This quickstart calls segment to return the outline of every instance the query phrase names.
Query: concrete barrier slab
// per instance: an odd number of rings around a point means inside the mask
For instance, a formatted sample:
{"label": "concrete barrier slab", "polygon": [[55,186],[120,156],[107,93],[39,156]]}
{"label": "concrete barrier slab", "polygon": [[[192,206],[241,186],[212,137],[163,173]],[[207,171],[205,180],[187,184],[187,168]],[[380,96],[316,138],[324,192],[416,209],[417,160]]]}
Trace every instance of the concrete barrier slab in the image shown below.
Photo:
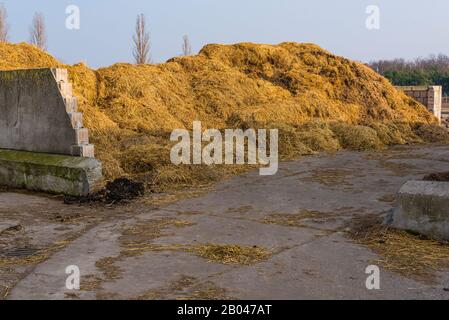
{"label": "concrete barrier slab", "polygon": [[[80,152],[72,155],[73,145],[79,145],[81,150],[83,145],[89,145],[88,130],[83,127],[83,114],[77,111],[78,106],[77,99],[73,95],[73,88],[68,78],[68,71],[64,69],[30,69],[26,70],[20,70],[0,71],[0,148],[2,149],[79,156]],[[82,153],[94,157],[93,148],[91,153]]]}
{"label": "concrete barrier slab", "polygon": [[98,160],[91,158],[74,157],[70,156],[7,150],[0,149],[0,185],[31,190],[76,196],[85,196],[101,189],[102,185],[102,168],[101,164]]}
{"label": "concrete barrier slab", "polygon": [[393,217],[392,225],[397,228],[415,232],[438,239],[449,240],[449,182],[415,181],[408,181],[400,190],[398,196],[398,206],[394,212]]}

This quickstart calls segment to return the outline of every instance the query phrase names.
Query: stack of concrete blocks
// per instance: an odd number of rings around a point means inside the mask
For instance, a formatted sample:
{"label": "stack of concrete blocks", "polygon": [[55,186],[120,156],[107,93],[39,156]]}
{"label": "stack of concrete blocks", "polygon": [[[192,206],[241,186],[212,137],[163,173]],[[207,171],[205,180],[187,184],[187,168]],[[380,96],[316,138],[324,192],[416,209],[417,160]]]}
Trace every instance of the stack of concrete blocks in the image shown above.
{"label": "stack of concrete blocks", "polygon": [[73,88],[71,83],[69,82],[67,69],[51,69],[52,72],[56,80],[65,104],[65,109],[71,121],[72,126],[76,133],[76,144],[72,145],[70,154],[74,156],[87,157],[94,157],[94,145],[89,144],[89,140],[88,129],[83,127],[83,114],[78,111],[78,100],[73,94]]}
{"label": "stack of concrete blocks", "polygon": [[442,119],[449,119],[449,97],[443,97],[442,106]]}
{"label": "stack of concrete blocks", "polygon": [[83,127],[83,114],[78,111],[77,99],[73,95],[73,89],[68,77],[67,69],[35,69],[26,70],[0,71],[0,185],[26,189],[79,196],[84,196],[99,190],[103,184],[101,163],[94,158],[94,146],[89,143],[88,129]]}
{"label": "stack of concrete blocks", "polygon": [[410,97],[421,103],[441,121],[442,117],[442,86],[398,86],[396,88],[402,91]]}

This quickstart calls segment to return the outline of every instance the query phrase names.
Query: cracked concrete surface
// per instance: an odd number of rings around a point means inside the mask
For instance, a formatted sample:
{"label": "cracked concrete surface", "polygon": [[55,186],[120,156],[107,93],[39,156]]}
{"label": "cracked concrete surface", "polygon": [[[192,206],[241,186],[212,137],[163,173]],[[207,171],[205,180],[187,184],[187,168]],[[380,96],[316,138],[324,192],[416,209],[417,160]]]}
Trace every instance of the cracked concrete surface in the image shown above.
{"label": "cracked concrete surface", "polygon": [[[345,236],[345,224],[355,216],[386,213],[394,206],[394,195],[407,180],[419,178],[432,171],[449,171],[449,149],[445,146],[402,146],[380,153],[341,152],[334,155],[323,155],[303,158],[296,161],[282,163],[276,176],[262,177],[255,171],[218,183],[207,193],[166,205],[154,206],[138,201],[129,205],[114,208],[63,205],[59,198],[23,193],[0,192],[0,231],[20,224],[24,230],[11,233],[0,233],[0,253],[15,247],[53,248],[45,258],[27,263],[0,264],[0,299],[4,295],[8,299],[196,299],[200,298],[239,299],[449,299],[449,274],[446,269],[439,271],[437,283],[418,282],[381,267],[381,290],[370,291],[365,288],[365,270],[376,258],[376,254],[366,247],[353,242]],[[263,247],[273,252],[272,256],[264,261],[248,266],[222,264],[209,261],[181,247],[208,243]],[[70,265],[78,265],[81,272],[81,291],[72,291],[65,289],[65,268]],[[272,220],[298,216],[300,223],[290,225]],[[129,243],[142,249],[129,254]]]}

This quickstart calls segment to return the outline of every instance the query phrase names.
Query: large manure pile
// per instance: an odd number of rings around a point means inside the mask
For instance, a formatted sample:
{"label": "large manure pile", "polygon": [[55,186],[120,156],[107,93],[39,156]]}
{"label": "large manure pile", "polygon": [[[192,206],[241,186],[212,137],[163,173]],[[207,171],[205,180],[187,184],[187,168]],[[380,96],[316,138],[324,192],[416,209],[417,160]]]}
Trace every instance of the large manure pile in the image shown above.
{"label": "large manure pile", "polygon": [[169,134],[174,128],[191,128],[193,120],[201,120],[204,128],[277,128],[281,129],[280,152],[283,159],[320,151],[332,152],[344,148],[357,150],[374,149],[396,144],[448,141],[448,134],[436,124],[436,120],[424,107],[397,90],[385,79],[366,66],[332,54],[313,44],[283,43],[279,45],[260,45],[248,43],[232,45],[208,45],[196,56],[174,58],[163,64],[147,65],[118,64],[94,71],[83,64],[67,66],[31,45],[0,43],[0,70],[25,68],[58,67],[68,68],[85,120],[97,149],[97,156],[103,161],[106,177],[110,179],[122,176],[130,176],[148,183],[158,190],[168,187],[205,184],[215,180],[227,172],[242,170],[236,167],[174,167],[169,160],[170,143]]}

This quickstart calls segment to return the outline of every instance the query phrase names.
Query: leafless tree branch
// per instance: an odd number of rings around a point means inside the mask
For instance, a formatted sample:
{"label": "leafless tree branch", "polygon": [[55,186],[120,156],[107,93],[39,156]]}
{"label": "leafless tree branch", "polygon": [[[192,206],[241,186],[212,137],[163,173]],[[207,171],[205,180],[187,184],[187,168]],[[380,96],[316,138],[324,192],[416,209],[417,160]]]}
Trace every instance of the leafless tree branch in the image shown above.
{"label": "leafless tree branch", "polygon": [[30,43],[34,45],[43,50],[47,50],[47,39],[45,23],[45,19],[42,13],[35,13],[30,30]]}
{"label": "leafless tree branch", "polygon": [[8,39],[8,34],[9,28],[7,22],[7,11],[3,3],[0,3],[0,42],[6,42]]}
{"label": "leafless tree branch", "polygon": [[192,49],[188,35],[185,35],[183,38],[183,47],[182,45],[183,55],[186,56],[191,56],[192,54]]}
{"label": "leafless tree branch", "polygon": [[136,64],[145,64],[151,62],[150,49],[150,35],[147,30],[146,23],[146,19],[143,13],[137,16],[136,23],[135,33],[133,37],[134,47],[133,53],[135,60]]}

